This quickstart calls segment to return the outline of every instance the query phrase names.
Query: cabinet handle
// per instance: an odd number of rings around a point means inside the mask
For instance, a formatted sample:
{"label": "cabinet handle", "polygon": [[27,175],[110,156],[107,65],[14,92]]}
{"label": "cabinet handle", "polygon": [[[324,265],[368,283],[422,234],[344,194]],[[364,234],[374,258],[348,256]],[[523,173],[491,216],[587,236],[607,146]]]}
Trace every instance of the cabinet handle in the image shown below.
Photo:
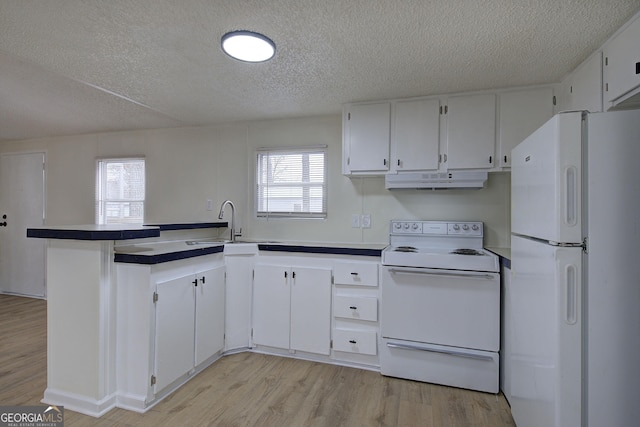
{"label": "cabinet handle", "polygon": [[397,166],[400,166],[401,162],[401,161],[399,158],[397,161]]}
{"label": "cabinet handle", "polygon": [[357,306],[350,306],[349,308],[353,310],[357,310]]}
{"label": "cabinet handle", "polygon": [[635,67],[635,75],[640,74],[640,62],[636,62]]}
{"label": "cabinet handle", "polygon": [[292,278],[295,279],[296,275],[295,271],[293,271],[292,274]]}
{"label": "cabinet handle", "polygon": [[197,288],[198,284],[198,280],[196,279],[192,282]]}
{"label": "cabinet handle", "polygon": [[348,341],[352,344],[356,344],[358,342],[355,340],[350,340]]}
{"label": "cabinet handle", "polygon": [[288,273],[286,270],[284,273],[284,277],[287,278],[288,277]]}
{"label": "cabinet handle", "polygon": [[350,274],[353,276],[357,276],[359,274],[356,272],[351,272]]}
{"label": "cabinet handle", "polygon": [[203,285],[205,282],[205,276],[202,276],[202,278],[200,280]]}
{"label": "cabinet handle", "polygon": [[492,164],[493,163],[492,158],[492,156],[489,156],[489,164]]}
{"label": "cabinet handle", "polygon": [[444,154],[444,161],[446,164],[447,160],[447,154]]}
{"label": "cabinet handle", "polygon": [[386,167],[387,163],[387,159],[383,159],[383,163]]}
{"label": "cabinet handle", "polygon": [[507,159],[507,155],[505,155],[504,157],[504,161],[506,164],[508,160]]}

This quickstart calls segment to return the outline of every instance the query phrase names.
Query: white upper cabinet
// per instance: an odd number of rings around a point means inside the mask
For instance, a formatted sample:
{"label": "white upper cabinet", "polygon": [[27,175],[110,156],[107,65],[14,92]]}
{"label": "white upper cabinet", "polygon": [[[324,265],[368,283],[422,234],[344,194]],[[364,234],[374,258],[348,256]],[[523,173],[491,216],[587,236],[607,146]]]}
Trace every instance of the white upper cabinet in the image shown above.
{"label": "white upper cabinet", "polygon": [[458,169],[486,169],[494,167],[495,153],[495,139],[496,96],[492,94],[479,94],[481,95],[458,96],[449,97],[447,103],[448,107],[447,118],[447,134],[446,165],[447,170]]}
{"label": "white upper cabinet", "polygon": [[440,111],[440,100],[432,98],[415,100],[397,101],[394,106],[391,145],[392,158],[391,165],[392,171],[408,171],[437,170],[439,166]]}
{"label": "white upper cabinet", "polygon": [[511,167],[511,150],[553,116],[553,91],[550,87],[533,89],[505,92],[499,94],[499,124],[498,147],[498,165],[502,167]]}
{"label": "white upper cabinet", "polygon": [[560,98],[560,111],[566,111],[584,110],[591,112],[598,112],[602,111],[602,52],[598,52],[583,63],[562,83],[563,88],[563,92]]}
{"label": "white upper cabinet", "polygon": [[348,106],[345,110],[343,117],[343,174],[363,175],[386,173],[389,169],[390,125],[391,106],[390,102],[367,104],[356,104]]}
{"label": "white upper cabinet", "polygon": [[629,96],[640,93],[640,18],[638,18],[627,27],[606,45],[603,50],[604,58],[603,77],[604,83],[603,92],[603,96],[605,103],[605,109],[612,107],[624,101]]}

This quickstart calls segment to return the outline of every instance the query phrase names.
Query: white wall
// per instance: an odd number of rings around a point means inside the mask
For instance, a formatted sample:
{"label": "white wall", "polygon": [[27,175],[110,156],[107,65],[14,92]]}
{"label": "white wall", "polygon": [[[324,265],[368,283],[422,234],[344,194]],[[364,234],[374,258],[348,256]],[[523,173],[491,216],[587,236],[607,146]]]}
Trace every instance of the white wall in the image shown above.
{"label": "white wall", "polygon": [[[385,191],[383,178],[348,178],[341,175],[341,116],[323,116],[305,118],[230,124],[211,127],[166,129],[61,137],[24,141],[13,141],[0,144],[0,152],[13,152],[45,150],[47,154],[47,224],[52,226],[94,223],[95,158],[145,155],[147,162],[146,223],[161,223],[199,221],[216,221],[220,204],[226,199],[233,200],[237,208],[237,219],[246,237],[282,240],[312,241],[363,242],[388,242],[388,221],[394,218],[476,220],[485,221],[485,244],[489,246],[509,246],[510,218],[510,177],[508,173],[491,173],[486,188],[479,190],[453,190],[437,191],[411,190]],[[253,214],[253,181],[255,148],[320,144],[328,146],[328,218],[324,220],[257,220]],[[370,213],[372,220],[372,229],[351,229],[351,214]],[[206,211],[206,199],[213,199],[214,211]]]}

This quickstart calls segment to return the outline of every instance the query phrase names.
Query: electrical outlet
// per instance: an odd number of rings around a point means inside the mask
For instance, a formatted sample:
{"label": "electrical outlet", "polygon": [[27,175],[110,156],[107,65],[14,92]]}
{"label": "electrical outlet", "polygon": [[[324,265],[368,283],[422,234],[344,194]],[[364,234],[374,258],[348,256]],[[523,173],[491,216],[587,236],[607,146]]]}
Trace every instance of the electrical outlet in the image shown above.
{"label": "electrical outlet", "polygon": [[206,199],[206,210],[208,211],[212,211],[213,209],[213,203],[212,199]]}
{"label": "electrical outlet", "polygon": [[362,228],[371,228],[371,215],[369,214],[363,214],[361,217],[361,224]]}
{"label": "electrical outlet", "polygon": [[354,228],[360,228],[360,215],[358,214],[352,214],[351,221],[351,227]]}

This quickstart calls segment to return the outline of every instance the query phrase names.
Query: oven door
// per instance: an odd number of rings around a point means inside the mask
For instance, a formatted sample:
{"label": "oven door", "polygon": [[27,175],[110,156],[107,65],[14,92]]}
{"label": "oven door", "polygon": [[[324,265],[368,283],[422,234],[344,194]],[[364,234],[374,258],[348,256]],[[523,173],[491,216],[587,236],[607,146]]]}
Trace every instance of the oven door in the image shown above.
{"label": "oven door", "polygon": [[381,336],[385,338],[496,352],[499,350],[500,310],[500,285],[499,274],[493,273],[387,266],[383,266],[381,289]]}

